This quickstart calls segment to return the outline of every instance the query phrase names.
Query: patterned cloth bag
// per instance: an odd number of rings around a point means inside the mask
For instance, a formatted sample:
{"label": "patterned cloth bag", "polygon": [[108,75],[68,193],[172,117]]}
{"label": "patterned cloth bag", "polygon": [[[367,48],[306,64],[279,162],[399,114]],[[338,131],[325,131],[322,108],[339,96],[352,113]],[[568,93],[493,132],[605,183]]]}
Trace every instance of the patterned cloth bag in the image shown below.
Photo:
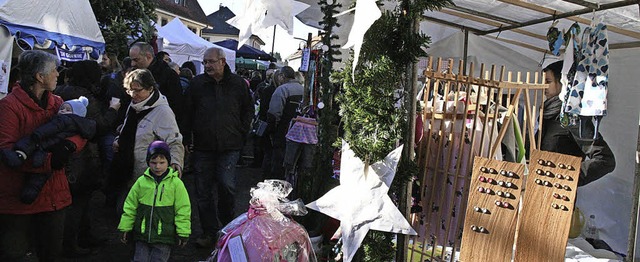
{"label": "patterned cloth bag", "polygon": [[317,124],[312,124],[316,122],[315,118],[303,117],[298,117],[291,121],[293,123],[286,134],[286,138],[291,141],[299,143],[308,144],[318,144],[317,128]]}

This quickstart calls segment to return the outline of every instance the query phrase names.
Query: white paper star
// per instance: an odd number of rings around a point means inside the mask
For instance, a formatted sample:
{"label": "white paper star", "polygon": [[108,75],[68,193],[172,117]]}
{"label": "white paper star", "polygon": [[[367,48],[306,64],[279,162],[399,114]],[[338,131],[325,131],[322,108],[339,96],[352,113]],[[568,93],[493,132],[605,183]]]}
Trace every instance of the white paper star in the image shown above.
{"label": "white paper star", "polygon": [[354,51],[354,60],[352,66],[352,76],[354,76],[356,67],[359,59],[359,55],[365,34],[374,22],[381,17],[381,12],[376,3],[376,0],[357,0],[356,4],[356,8],[353,25],[349,34],[348,41],[342,48],[345,49],[353,47]]}
{"label": "white paper star", "polygon": [[356,156],[344,140],[342,151],[340,185],[330,191],[319,199],[307,205],[307,207],[323,213],[341,221],[340,229],[342,233],[344,261],[351,261],[355,253],[360,246],[369,229],[388,232],[415,235],[417,234],[391,200],[387,194],[389,187],[393,180],[403,147],[399,147],[387,155],[384,160],[367,166]]}
{"label": "white paper star", "polygon": [[245,2],[245,12],[241,15],[234,17],[226,22],[238,28],[240,32],[238,38],[239,46],[243,45],[249,38],[253,34],[257,34],[266,29],[278,24],[291,35],[293,34],[293,17],[309,7],[309,5],[292,0],[250,0]]}

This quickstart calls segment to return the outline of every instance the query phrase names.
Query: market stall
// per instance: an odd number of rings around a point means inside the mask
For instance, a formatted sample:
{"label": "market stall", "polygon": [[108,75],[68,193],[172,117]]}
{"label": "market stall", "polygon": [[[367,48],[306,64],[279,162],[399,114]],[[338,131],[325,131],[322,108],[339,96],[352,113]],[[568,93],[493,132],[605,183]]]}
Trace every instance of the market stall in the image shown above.
{"label": "market stall", "polygon": [[2,34],[0,43],[0,64],[2,68],[0,72],[0,97],[6,95],[8,75],[11,64],[12,57],[17,57],[21,50],[38,49],[46,49],[54,51],[61,60],[74,61],[92,58],[96,59],[105,49],[104,40],[91,7],[88,1],[54,0],[45,2],[34,0],[0,0],[0,30]]}

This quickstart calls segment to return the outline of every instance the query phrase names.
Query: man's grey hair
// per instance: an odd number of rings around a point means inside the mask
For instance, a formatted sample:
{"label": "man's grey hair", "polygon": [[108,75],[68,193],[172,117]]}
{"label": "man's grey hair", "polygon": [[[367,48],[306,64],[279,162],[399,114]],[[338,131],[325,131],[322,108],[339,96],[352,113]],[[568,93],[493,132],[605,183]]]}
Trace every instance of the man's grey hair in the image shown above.
{"label": "man's grey hair", "polygon": [[225,54],[223,49],[215,47],[211,47],[206,50],[204,54],[205,54],[205,57],[208,53],[212,53],[215,54],[218,59],[226,58]]}
{"label": "man's grey hair", "polygon": [[140,54],[142,55],[151,54],[153,57],[154,55],[154,51],[153,47],[149,44],[145,42],[135,42],[131,47],[131,48],[136,47],[140,49]]}
{"label": "man's grey hair", "polygon": [[37,50],[29,50],[22,53],[19,57],[18,63],[18,67],[20,71],[20,81],[23,88],[29,88],[34,85],[37,81],[36,75],[39,73],[46,76],[55,68],[56,68],[59,62],[56,56],[43,51]]}

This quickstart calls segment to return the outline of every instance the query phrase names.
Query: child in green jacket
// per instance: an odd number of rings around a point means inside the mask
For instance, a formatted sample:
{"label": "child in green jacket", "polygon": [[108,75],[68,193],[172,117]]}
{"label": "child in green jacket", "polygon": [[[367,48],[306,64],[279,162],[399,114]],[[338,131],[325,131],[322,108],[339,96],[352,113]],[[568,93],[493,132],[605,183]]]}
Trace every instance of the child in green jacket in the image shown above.
{"label": "child in green jacket", "polygon": [[182,247],[186,245],[188,238],[191,233],[191,212],[190,201],[185,186],[178,176],[178,172],[169,166],[171,157],[169,147],[164,141],[154,141],[148,147],[146,160],[149,167],[142,176],[138,178],[129,192],[124,204],[124,210],[118,228],[123,234],[121,241],[126,244],[129,232],[133,231],[133,238],[136,242],[134,261],[168,261],[171,251],[171,246],[175,244]]}

